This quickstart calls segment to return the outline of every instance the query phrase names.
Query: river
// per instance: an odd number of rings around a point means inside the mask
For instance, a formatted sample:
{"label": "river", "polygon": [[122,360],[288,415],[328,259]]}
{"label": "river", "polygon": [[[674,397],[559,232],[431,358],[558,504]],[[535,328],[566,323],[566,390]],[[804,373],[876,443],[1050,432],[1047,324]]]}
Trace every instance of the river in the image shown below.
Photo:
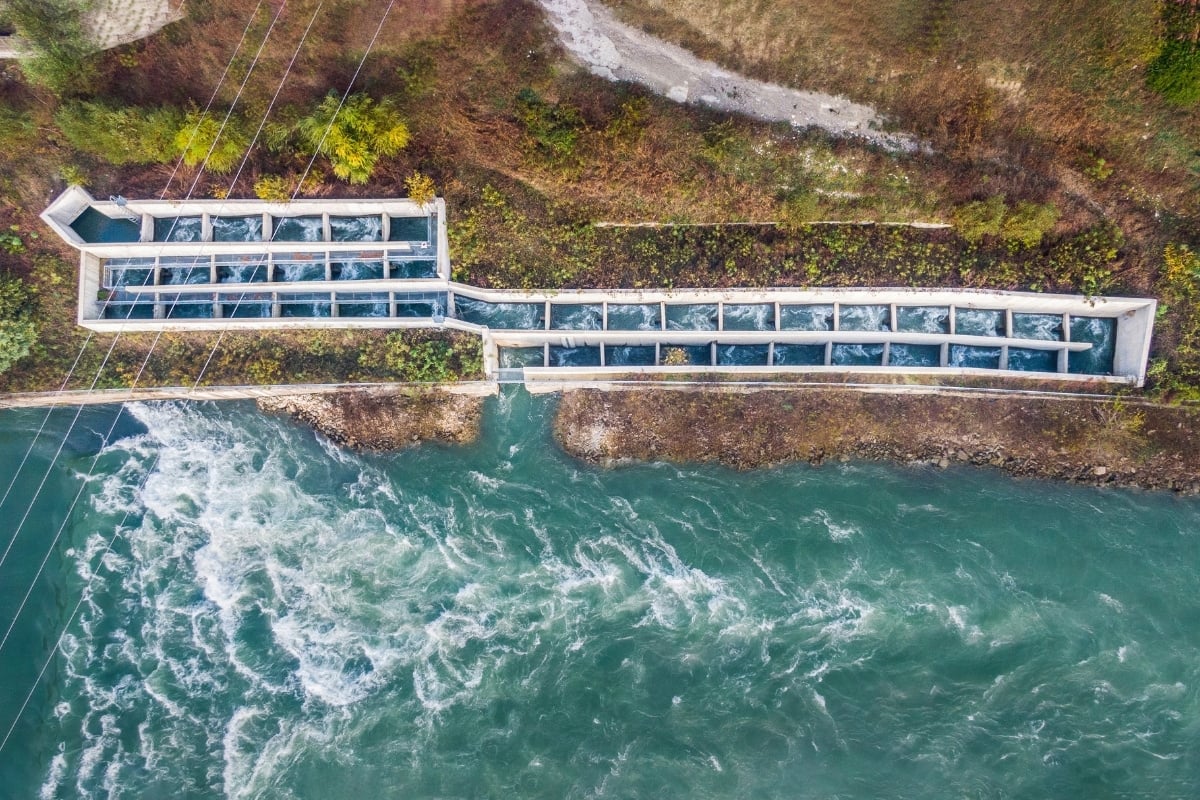
{"label": "river", "polygon": [[[467,447],[425,445],[394,455],[354,455],[248,403],[132,403],[117,421],[112,442],[99,448],[117,407],[86,408],[54,466],[46,470],[75,411],[56,411],[0,511],[0,547],[8,545],[43,475],[49,476],[0,571],[0,630],[8,628],[44,557],[47,565],[0,651],[0,736],[34,689],[0,756],[0,796],[18,798],[430,798],[434,797],[805,798],[1197,797],[1200,790],[1200,500],[1016,480],[988,471],[846,463],[744,472],[661,464],[598,470],[559,452],[549,432],[555,400],[514,390],[488,401],[481,440]],[[9,484],[45,412],[29,409],[0,412],[0,489]],[[41,682],[34,680],[66,629]]]}

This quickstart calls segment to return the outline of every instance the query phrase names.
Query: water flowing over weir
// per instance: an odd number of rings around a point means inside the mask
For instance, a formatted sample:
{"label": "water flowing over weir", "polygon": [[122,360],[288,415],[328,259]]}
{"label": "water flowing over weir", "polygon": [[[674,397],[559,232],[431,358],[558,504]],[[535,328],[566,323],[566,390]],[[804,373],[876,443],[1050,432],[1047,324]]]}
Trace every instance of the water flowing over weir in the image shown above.
{"label": "water flowing over weir", "polygon": [[[422,447],[392,456],[356,456],[246,404],[135,404],[71,518],[53,570],[0,661],[1,710],[9,720],[81,590],[86,602],[0,764],[0,783],[14,796],[255,798],[366,797],[830,797],[1087,796],[1097,786],[1122,797],[1189,797],[1200,784],[1193,752],[1200,680],[1200,503],[1158,495],[1041,485],[974,471],[932,471],[849,464],[744,473],[660,464],[599,471],[564,458],[547,439],[552,401],[509,390],[490,402],[483,439],[466,448]],[[96,446],[94,433],[79,433],[38,515],[56,526]],[[41,536],[20,540],[0,586],[0,607],[9,615],[47,543]],[[0,479],[8,478],[36,413],[0,413]],[[127,511],[132,514],[112,552],[100,560],[107,536]],[[111,409],[92,409],[87,428],[105,430]]]}
{"label": "water flowing over weir", "polygon": [[[649,289],[493,290],[451,281],[444,201],[422,204],[407,200],[313,200],[279,204],[245,200],[98,202],[75,186],[56,199],[41,217],[81,253],[79,324],[100,331],[214,330],[290,328],[444,328],[476,334],[482,339],[485,374],[492,381],[595,381],[716,372],[746,381],[777,380],[782,375],[888,373],[1046,379],[1140,384],[1144,381],[1156,304],[1153,300],[973,290],[870,288],[818,289]],[[132,242],[114,229],[139,231]]]}

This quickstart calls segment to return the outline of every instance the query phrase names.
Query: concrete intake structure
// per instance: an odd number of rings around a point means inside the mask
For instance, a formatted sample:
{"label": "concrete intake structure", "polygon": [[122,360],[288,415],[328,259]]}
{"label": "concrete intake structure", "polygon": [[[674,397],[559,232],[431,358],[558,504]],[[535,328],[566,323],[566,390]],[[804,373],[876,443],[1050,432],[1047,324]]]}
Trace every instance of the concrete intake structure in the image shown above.
{"label": "concrete intake structure", "polygon": [[78,324],[99,331],[319,328],[449,328],[481,335],[487,374],[495,380],[602,380],[634,374],[719,372],[751,379],[784,374],[873,373],[995,376],[1143,384],[1156,308],[1156,300],[977,290],[878,288],[814,289],[792,288],[738,289],[513,291],[476,288],[451,281],[444,201],[421,205],[409,200],[301,200],[283,204],[252,200],[154,201],[94,200],[86,191],[72,186],[41,215],[47,224],[81,252]]}

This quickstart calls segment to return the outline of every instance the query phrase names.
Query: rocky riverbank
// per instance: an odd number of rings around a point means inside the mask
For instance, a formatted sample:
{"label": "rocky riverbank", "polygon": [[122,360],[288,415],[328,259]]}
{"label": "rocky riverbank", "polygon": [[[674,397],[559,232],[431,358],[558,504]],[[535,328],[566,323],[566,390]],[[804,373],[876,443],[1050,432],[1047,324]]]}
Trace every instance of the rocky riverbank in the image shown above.
{"label": "rocky riverbank", "polygon": [[445,392],[435,389],[364,389],[324,394],[311,394],[258,398],[257,403],[261,411],[286,414],[313,428],[338,444],[360,450],[379,451],[397,450],[426,440],[460,444],[472,441],[478,436],[483,404],[483,397]]}
{"label": "rocky riverbank", "polygon": [[592,463],[613,464],[630,461],[718,462],[741,470],[789,462],[864,459],[936,465],[969,464],[1000,469],[1014,475],[1098,485],[1119,485],[1200,494],[1200,410],[1137,404],[1119,399],[1100,402],[1014,396],[917,395],[836,390],[786,390],[739,393],[725,390],[686,390],[639,389],[635,391],[578,390],[564,393],[555,422],[555,436],[567,452]]}

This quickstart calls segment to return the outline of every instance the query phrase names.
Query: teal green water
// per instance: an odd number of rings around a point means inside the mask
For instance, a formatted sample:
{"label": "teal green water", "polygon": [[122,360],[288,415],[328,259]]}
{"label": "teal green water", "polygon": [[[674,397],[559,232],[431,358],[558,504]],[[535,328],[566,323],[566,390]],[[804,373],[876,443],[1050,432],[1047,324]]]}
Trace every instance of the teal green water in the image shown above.
{"label": "teal green water", "polygon": [[[750,472],[657,464],[598,470],[562,456],[549,437],[553,401],[518,392],[490,402],[483,439],[466,449],[426,446],[393,456],[356,456],[246,405],[132,405],[74,509],[69,508],[114,409],[88,409],[0,574],[0,625],[7,626],[60,523],[65,531],[0,657],[0,731],[6,730],[81,594],[82,607],[0,758],[0,795],[5,797],[204,798],[1195,798],[1200,785],[1200,503],[1162,495],[1016,481],[985,471],[850,464]],[[6,544],[71,415],[56,416],[0,517]],[[6,485],[44,412],[0,414],[0,487]],[[103,558],[105,541],[128,512],[118,540]]]}

